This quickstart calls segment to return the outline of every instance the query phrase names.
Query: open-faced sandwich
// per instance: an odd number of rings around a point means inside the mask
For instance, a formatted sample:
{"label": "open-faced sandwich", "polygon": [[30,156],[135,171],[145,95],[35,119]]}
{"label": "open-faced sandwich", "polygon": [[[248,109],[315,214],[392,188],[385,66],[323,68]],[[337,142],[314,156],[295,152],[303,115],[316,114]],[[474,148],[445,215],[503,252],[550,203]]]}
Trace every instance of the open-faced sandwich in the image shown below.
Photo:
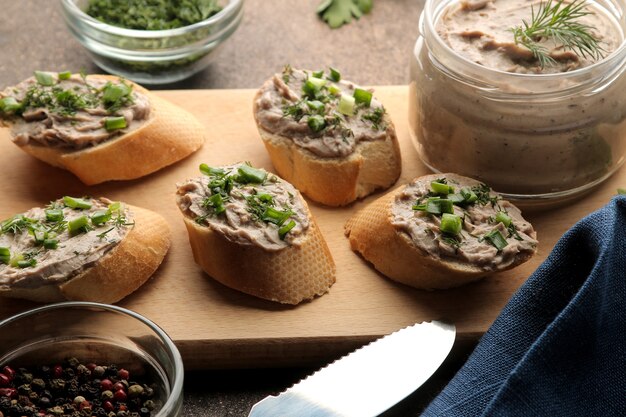
{"label": "open-faced sandwich", "polygon": [[54,166],[70,171],[86,184],[90,185],[112,180],[129,180],[147,175],[184,158],[200,148],[204,141],[204,128],[191,114],[134,83],[114,76],[39,72],[35,76],[0,92],[0,131],[4,130],[21,149],[35,157]]}
{"label": "open-faced sandwich", "polygon": [[313,72],[295,69],[287,66],[283,71],[266,81],[255,96],[253,110],[258,129],[278,174],[294,185],[304,194],[313,200],[331,206],[341,206],[368,195],[376,190],[389,188],[399,177],[401,170],[401,160],[399,147],[393,124],[383,105],[374,98],[371,91],[359,87],[351,82],[343,80],[336,70]]}
{"label": "open-faced sandwich", "polygon": [[528,260],[535,254],[537,245],[536,233],[530,223],[524,220],[519,209],[495,193],[486,185],[474,180],[454,174],[426,175],[414,180],[409,184],[383,196],[355,214],[346,224],[345,231],[353,250],[357,251],[378,270],[391,279],[422,289],[437,289],[455,287],[496,272],[512,268]]}
{"label": "open-faced sandwich", "polygon": [[136,290],[152,276],[164,258],[170,246],[170,232],[167,223],[160,215],[148,210],[101,198],[77,198],[66,196],[42,208],[34,208],[5,220],[0,225],[0,295],[42,302],[73,300],[114,303]]}
{"label": "open-faced sandwich", "polygon": [[296,304],[326,293],[335,280],[335,265],[328,248],[300,193],[291,185],[277,176],[244,163],[212,168],[204,164],[199,167],[203,175],[178,184],[177,203],[183,215],[195,261],[207,274],[229,287],[265,299],[287,304]]}

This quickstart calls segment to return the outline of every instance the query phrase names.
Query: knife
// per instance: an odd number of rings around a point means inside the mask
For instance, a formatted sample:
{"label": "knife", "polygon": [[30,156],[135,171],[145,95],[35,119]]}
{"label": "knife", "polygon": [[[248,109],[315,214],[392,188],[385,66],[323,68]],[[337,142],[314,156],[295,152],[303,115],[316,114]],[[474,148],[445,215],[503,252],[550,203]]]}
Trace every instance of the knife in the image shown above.
{"label": "knife", "polygon": [[409,395],[426,381],[438,368],[450,352],[456,335],[455,325],[435,321],[413,325],[381,338],[349,354],[311,375],[277,396],[268,396],[253,406],[248,417],[360,417],[377,416]]}

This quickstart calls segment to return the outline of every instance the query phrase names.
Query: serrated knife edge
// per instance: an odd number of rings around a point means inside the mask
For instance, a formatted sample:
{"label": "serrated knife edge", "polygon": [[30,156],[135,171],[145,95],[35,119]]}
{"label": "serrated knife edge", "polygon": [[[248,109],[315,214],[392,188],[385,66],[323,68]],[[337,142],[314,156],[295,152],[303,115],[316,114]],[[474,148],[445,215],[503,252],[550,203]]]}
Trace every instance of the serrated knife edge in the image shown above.
{"label": "serrated knife edge", "polygon": [[317,417],[325,416],[358,417],[375,416],[383,412],[407,396],[425,382],[435,371],[447,356],[454,342],[456,331],[454,325],[434,321],[415,324],[378,339],[333,362],[297,383],[276,397],[268,397],[256,404],[252,409],[248,417],[275,417],[280,416]]}

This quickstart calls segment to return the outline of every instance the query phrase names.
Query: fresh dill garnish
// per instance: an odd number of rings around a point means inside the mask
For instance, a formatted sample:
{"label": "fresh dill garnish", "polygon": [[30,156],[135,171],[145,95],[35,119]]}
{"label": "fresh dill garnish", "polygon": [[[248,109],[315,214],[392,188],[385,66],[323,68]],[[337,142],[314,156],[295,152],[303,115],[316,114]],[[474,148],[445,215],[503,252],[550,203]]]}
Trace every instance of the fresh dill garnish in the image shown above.
{"label": "fresh dill garnish", "polygon": [[510,223],[507,227],[507,230],[510,236],[514,238],[519,241],[522,241],[523,239],[518,232],[516,227],[514,223]]}
{"label": "fresh dill garnish", "polygon": [[386,111],[384,107],[377,107],[370,112],[363,115],[361,117],[362,120],[370,121],[374,130],[385,130],[386,126],[383,122],[384,114],[385,116]]}
{"label": "fresh dill garnish", "polygon": [[599,44],[599,40],[591,33],[592,27],[576,20],[591,13],[586,8],[586,0],[575,0],[570,3],[566,3],[562,0],[558,0],[553,4],[552,0],[540,3],[537,12],[531,5],[531,22],[523,20],[522,24],[510,29],[514,36],[515,43],[520,44],[530,50],[542,68],[552,65],[556,62],[545,46],[540,43],[541,39],[551,38],[562,44],[563,48],[571,50],[583,58],[588,56],[597,60],[603,57],[604,50]]}
{"label": "fresh dill garnish", "polygon": [[293,73],[293,69],[290,64],[287,64],[283,69],[282,74],[282,78],[285,83],[285,84],[289,84],[290,79]]}
{"label": "fresh dill garnish", "polygon": [[491,195],[491,188],[485,184],[481,184],[470,189],[476,194],[477,198],[476,203],[483,206],[489,204],[493,207],[497,207],[499,198],[500,197]]}
{"label": "fresh dill garnish", "polygon": [[100,239],[104,239],[108,233],[114,230],[116,228],[114,227],[110,227],[110,228],[101,233],[97,234],[96,236]]}
{"label": "fresh dill garnish", "polygon": [[305,103],[305,100],[301,100],[297,102],[292,104],[287,104],[283,105],[282,109],[284,117],[291,117],[296,121],[300,121],[305,115],[309,114],[309,110]]}

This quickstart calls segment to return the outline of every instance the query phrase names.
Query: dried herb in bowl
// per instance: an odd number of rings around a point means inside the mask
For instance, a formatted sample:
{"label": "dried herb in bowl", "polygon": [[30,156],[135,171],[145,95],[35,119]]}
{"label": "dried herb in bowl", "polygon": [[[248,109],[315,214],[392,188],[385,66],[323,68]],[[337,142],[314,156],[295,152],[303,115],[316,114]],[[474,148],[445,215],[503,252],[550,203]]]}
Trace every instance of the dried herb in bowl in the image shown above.
{"label": "dried herb in bowl", "polygon": [[105,23],[129,29],[144,30],[167,30],[187,26],[207,19],[222,10],[216,0],[91,0],[86,11],[87,14]]}

